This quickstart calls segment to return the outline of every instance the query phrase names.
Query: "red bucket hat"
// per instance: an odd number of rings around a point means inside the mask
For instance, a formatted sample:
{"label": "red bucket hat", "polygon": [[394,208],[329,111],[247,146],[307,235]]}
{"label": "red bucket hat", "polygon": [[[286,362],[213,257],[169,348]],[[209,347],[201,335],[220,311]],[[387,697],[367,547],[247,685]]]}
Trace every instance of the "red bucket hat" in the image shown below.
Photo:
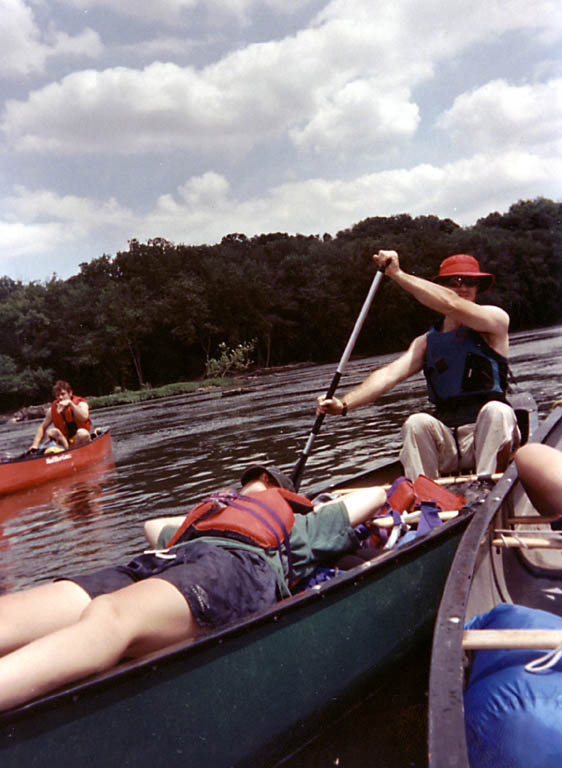
{"label": "red bucket hat", "polygon": [[489,288],[493,285],[495,278],[491,273],[486,273],[481,271],[478,261],[473,256],[466,254],[455,254],[444,259],[441,263],[439,273],[434,279],[435,282],[440,283],[446,278],[453,276],[460,276],[475,277],[479,278],[479,290],[483,291]]}

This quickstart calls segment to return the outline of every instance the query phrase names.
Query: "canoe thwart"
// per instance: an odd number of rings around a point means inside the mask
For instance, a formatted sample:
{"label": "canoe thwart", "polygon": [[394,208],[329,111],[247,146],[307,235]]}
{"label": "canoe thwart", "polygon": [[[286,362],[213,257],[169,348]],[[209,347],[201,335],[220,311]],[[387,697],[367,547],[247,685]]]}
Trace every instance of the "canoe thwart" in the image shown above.
{"label": "canoe thwart", "polygon": [[525,525],[548,524],[560,519],[560,515],[550,515],[548,516],[538,515],[532,516],[523,516],[507,517],[506,523],[510,525],[516,525],[521,524]]}
{"label": "canoe thwart", "polygon": [[515,534],[513,532],[506,534],[501,533],[492,540],[492,546],[500,548],[504,547],[528,549],[562,549],[562,538],[558,532],[543,532],[548,535],[541,536],[542,531],[534,531],[533,533]]}
{"label": "canoe thwart", "polygon": [[463,650],[517,649],[521,650],[530,649],[557,649],[562,643],[562,630],[532,629],[475,629],[471,630],[465,630],[463,634],[462,645]]}

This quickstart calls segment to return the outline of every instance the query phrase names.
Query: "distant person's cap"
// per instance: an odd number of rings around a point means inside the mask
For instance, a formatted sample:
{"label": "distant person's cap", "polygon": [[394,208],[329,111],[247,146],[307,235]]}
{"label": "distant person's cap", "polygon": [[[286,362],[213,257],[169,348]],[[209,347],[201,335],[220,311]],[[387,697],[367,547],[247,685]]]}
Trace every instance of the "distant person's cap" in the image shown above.
{"label": "distant person's cap", "polygon": [[242,485],[245,485],[249,482],[257,477],[264,472],[268,475],[273,482],[280,487],[294,492],[295,488],[293,482],[289,476],[284,473],[277,467],[273,466],[253,465],[244,472],[241,479]]}
{"label": "distant person's cap", "polygon": [[439,273],[433,280],[438,283],[445,281],[449,277],[458,276],[475,277],[479,278],[479,289],[482,291],[492,287],[495,277],[490,273],[481,272],[477,259],[470,255],[466,254],[456,254],[448,257],[441,262]]}

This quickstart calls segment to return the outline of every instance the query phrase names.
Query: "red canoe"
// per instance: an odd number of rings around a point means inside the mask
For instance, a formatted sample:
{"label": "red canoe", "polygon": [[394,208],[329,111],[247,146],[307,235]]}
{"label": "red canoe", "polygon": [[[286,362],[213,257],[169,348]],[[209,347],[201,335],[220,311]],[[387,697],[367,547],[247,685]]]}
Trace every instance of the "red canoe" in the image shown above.
{"label": "red canoe", "polygon": [[59,453],[48,455],[33,456],[0,463],[0,496],[12,493],[27,488],[67,476],[77,471],[101,461],[111,453],[112,448],[109,428],[93,438],[91,442],[84,446]]}

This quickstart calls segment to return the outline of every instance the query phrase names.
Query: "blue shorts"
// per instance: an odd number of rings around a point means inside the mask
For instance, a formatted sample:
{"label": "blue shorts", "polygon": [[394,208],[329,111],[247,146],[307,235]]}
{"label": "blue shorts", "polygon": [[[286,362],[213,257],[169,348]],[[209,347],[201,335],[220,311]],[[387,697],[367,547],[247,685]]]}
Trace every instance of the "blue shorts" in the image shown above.
{"label": "blue shorts", "polygon": [[268,607],[276,601],[276,576],[274,570],[257,554],[247,550],[222,548],[203,541],[192,541],[174,549],[176,559],[165,559],[152,554],[140,555],[124,566],[110,567],[76,577],[59,579],[72,581],[82,587],[92,599],[101,595],[110,593],[147,578],[159,578],[173,584],[187,601],[197,623],[203,627],[216,627],[237,621],[254,612]]}

